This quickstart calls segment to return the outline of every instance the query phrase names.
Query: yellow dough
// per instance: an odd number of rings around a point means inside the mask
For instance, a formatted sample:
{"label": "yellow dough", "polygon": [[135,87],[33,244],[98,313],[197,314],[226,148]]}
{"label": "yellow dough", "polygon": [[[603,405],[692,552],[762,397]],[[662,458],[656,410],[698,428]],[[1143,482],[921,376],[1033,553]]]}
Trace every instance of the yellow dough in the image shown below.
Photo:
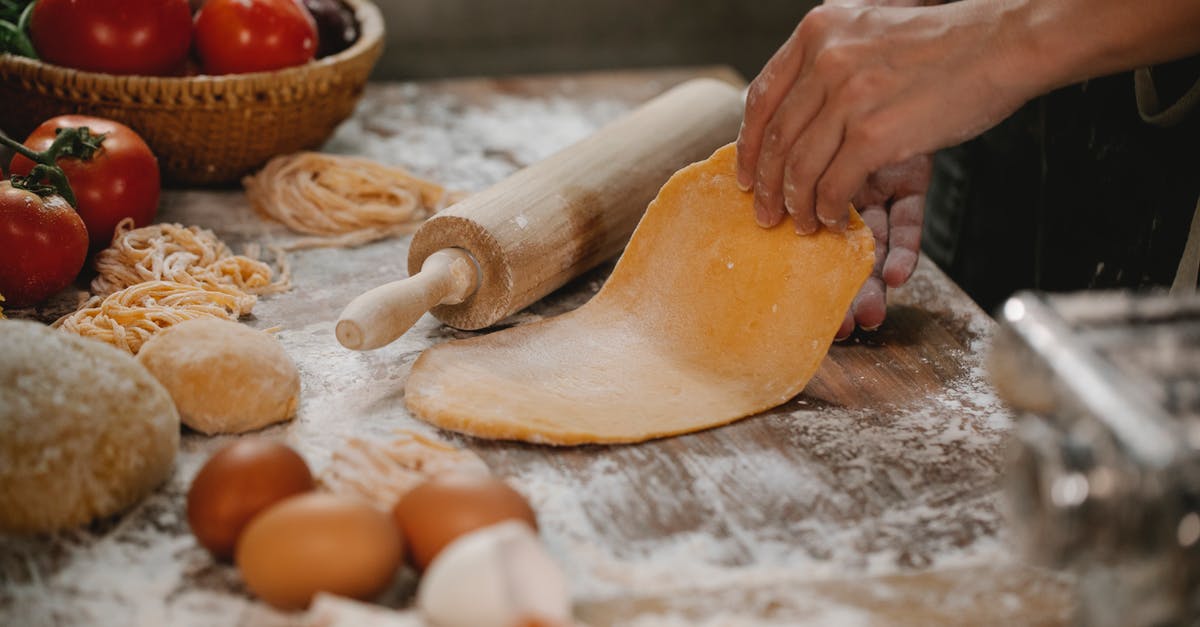
{"label": "yellow dough", "polygon": [[0,533],[38,533],[72,528],[126,509],[152,492],[171,475],[179,441],[179,416],[166,390],[127,353],[107,344],[58,331],[31,321],[7,320],[0,322]]}
{"label": "yellow dough", "polygon": [[229,320],[202,318],[181,322],[152,337],[141,349],[136,358],[169,392],[185,425],[204,434],[232,434],[248,432],[290,419],[297,411],[301,389],[300,375],[296,365],[277,339],[269,334]]}
{"label": "yellow dough", "polygon": [[735,151],[731,145],[673,175],[652,202],[607,283],[593,299],[575,311],[545,321],[434,347],[417,359],[406,386],[406,404],[413,414],[437,426],[482,437],[559,444],[633,442],[710,428],[780,405],[799,393],[819,367],[851,302],[874,264],[873,236],[853,212],[848,230],[840,235],[824,229],[812,236],[797,236],[787,224],[766,231],[753,223],[752,195],[736,188]]}

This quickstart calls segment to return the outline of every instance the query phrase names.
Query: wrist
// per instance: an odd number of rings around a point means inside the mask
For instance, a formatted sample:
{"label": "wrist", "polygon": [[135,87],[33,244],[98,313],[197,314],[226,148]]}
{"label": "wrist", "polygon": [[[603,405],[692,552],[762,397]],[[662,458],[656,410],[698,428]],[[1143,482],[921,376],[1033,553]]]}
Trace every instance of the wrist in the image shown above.
{"label": "wrist", "polygon": [[[1071,82],[1072,71],[1066,69],[1076,64],[1075,58],[1078,47],[1077,37],[1059,32],[1057,23],[1041,5],[1046,4],[1035,0],[1002,0],[998,2],[979,3],[993,13],[995,28],[990,73],[992,81],[1001,88],[1029,99]],[[963,1],[963,5],[977,3]]]}
{"label": "wrist", "polygon": [[1013,12],[1013,30],[1017,55],[1035,83],[1039,94],[1095,76],[1094,57],[1107,46],[1101,33],[1087,32],[1088,27],[1078,22],[1073,24],[1068,6],[1076,3],[1072,1],[1047,3],[1025,1],[1022,6]]}

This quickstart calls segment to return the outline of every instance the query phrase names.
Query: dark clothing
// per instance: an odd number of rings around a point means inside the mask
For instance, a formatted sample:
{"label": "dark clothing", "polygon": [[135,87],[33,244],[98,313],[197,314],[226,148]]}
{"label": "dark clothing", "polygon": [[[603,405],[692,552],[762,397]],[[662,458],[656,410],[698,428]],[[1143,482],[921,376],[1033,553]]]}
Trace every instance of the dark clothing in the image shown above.
{"label": "dark clothing", "polygon": [[[1019,289],[1062,291],[1096,288],[1169,286],[1174,276],[1200,192],[1200,112],[1194,112],[1182,123],[1168,129],[1151,125],[1139,117],[1131,73],[1097,79],[1053,92],[1026,105],[1003,123],[974,140],[936,154],[927,205],[923,250],[990,313],[1007,297]],[[1172,101],[1200,77],[1200,56],[1154,68],[1155,83],[1163,100]]]}

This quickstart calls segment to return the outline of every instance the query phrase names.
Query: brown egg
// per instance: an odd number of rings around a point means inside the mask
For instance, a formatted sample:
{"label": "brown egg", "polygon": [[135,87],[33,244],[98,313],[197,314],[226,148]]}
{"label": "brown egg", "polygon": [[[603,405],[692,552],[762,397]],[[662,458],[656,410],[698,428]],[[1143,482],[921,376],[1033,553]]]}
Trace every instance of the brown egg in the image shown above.
{"label": "brown egg", "polygon": [[244,528],[255,515],[284,498],[312,490],[314,486],[312,474],[301,456],[285,444],[267,439],[242,439],[222,448],[207,461],[194,478],[187,497],[187,517],[190,526],[199,543],[221,559],[231,559],[239,536]]}
{"label": "brown egg", "polygon": [[536,531],[537,525],[534,512],[524,497],[502,480],[487,474],[475,473],[447,473],[430,478],[403,496],[393,509],[393,516],[407,543],[411,559],[418,569],[424,570],[447,544],[464,534],[505,520],[514,519],[526,522]]}
{"label": "brown egg", "polygon": [[308,606],[317,592],[326,592],[361,600],[370,600],[389,586],[403,559],[402,537],[387,514],[354,497],[316,492],[286,499],[257,516],[245,530],[237,546],[236,562],[246,585],[261,599],[280,609],[302,609]]}

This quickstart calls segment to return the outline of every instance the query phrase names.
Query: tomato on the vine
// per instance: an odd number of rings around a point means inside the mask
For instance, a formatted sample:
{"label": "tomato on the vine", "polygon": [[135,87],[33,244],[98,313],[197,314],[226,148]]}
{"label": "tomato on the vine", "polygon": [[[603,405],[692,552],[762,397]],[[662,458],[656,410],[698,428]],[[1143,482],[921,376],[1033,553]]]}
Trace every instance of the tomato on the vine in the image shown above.
{"label": "tomato on the vine", "polygon": [[[44,151],[52,145],[60,129],[88,128],[93,136],[104,135],[98,150],[87,159],[65,156],[57,158],[57,163],[64,171],[76,198],[76,209],[85,224],[94,250],[106,247],[110,244],[116,225],[126,217],[133,218],[135,226],[145,226],[152,222],[157,213],[161,187],[158,162],[148,146],[137,133],[125,125],[107,119],[78,115],[63,115],[48,120],[34,130],[24,144],[33,151]],[[27,176],[35,165],[30,159],[18,154],[12,160],[9,171],[15,175]]]}
{"label": "tomato on the vine", "polygon": [[119,74],[160,75],[180,71],[188,54],[192,33],[192,17],[188,0],[38,0],[33,10],[30,27],[33,44],[39,55],[50,63],[83,70]]}
{"label": "tomato on the vine", "polygon": [[195,17],[195,44],[204,70],[210,74],[227,74],[269,71],[303,64],[313,60],[318,46],[318,35],[315,20],[300,0],[207,0]]}
{"label": "tomato on the vine", "polygon": [[83,222],[63,197],[50,193],[46,197],[30,191],[15,188],[8,180],[0,183],[0,291],[9,306],[21,307],[35,304],[70,285],[83,266],[88,252],[88,236]]}

